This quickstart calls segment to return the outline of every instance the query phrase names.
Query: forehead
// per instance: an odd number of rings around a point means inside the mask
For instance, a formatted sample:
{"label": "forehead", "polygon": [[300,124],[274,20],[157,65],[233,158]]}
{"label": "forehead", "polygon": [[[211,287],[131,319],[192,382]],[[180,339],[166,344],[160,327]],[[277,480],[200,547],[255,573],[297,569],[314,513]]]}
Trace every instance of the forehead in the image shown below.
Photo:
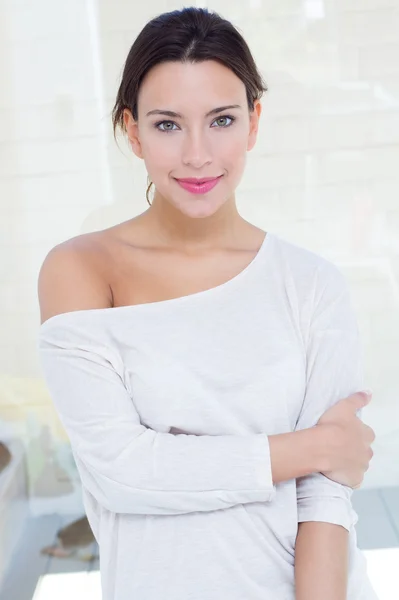
{"label": "forehead", "polygon": [[141,85],[138,101],[140,105],[144,106],[149,110],[157,108],[168,108],[178,109],[177,104],[186,107],[203,105],[211,108],[217,104],[224,104],[243,103],[246,96],[245,84],[229,68],[213,60],[208,60],[197,63],[166,62],[156,65],[146,75]]}

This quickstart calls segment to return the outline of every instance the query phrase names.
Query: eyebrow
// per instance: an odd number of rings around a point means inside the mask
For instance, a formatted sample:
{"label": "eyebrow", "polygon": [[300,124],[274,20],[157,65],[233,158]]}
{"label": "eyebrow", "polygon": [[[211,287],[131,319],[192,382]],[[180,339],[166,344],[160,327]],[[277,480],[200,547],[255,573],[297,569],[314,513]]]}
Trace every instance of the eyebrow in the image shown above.
{"label": "eyebrow", "polygon": [[[183,118],[182,115],[173,111],[160,109],[154,109],[156,110],[149,111],[146,115],[147,117],[153,115],[164,115],[177,118]],[[237,108],[239,109],[243,108],[239,105],[235,104],[236,105],[228,105],[215,108],[205,114],[205,118],[206,117],[216,114],[228,109],[233,109]]]}

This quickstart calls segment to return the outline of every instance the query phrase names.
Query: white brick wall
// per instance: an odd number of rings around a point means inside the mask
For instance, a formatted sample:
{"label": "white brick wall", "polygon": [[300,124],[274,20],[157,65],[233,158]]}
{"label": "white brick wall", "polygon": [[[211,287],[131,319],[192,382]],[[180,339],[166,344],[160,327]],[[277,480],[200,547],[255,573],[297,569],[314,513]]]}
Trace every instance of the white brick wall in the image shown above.
{"label": "white brick wall", "polygon": [[362,46],[374,44],[379,44],[398,43],[399,39],[398,33],[399,29],[399,17],[398,2],[395,7],[372,11],[372,13],[363,11],[355,12],[346,12],[341,15],[339,20],[340,38],[342,42],[357,46]]}
{"label": "white brick wall", "polygon": [[366,12],[384,9],[385,8],[397,8],[397,0],[330,0],[333,4],[337,6],[338,10],[345,11],[362,11]]}
{"label": "white brick wall", "polygon": [[399,40],[396,42],[385,42],[370,44],[360,47],[359,52],[359,76],[364,79],[378,79],[381,77],[388,77],[392,76],[399,77]]}

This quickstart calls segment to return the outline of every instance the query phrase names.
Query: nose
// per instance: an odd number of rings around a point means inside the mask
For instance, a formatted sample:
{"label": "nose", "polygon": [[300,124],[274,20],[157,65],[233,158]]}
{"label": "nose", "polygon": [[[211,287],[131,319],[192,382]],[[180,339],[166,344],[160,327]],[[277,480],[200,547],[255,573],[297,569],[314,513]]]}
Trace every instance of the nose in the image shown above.
{"label": "nose", "polygon": [[200,131],[193,131],[188,133],[184,142],[182,152],[182,159],[184,164],[198,169],[202,167],[206,164],[210,164],[212,161],[209,141],[204,133]]}

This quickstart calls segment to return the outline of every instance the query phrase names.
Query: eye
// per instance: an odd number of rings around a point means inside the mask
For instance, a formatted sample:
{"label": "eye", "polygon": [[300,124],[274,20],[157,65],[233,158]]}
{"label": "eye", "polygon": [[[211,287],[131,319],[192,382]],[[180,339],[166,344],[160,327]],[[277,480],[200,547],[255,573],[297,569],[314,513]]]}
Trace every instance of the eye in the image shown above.
{"label": "eye", "polygon": [[155,127],[161,131],[166,132],[170,132],[175,130],[169,128],[165,129],[159,129],[159,126],[162,125],[166,124],[170,125],[174,125],[176,124],[172,121],[162,121],[155,124]]}
{"label": "eye", "polygon": [[214,122],[222,121],[228,119],[231,121],[229,124],[223,126],[222,124],[221,128],[225,128],[231,126],[234,121],[235,121],[235,117],[227,115],[223,115],[223,116],[218,117]]}

